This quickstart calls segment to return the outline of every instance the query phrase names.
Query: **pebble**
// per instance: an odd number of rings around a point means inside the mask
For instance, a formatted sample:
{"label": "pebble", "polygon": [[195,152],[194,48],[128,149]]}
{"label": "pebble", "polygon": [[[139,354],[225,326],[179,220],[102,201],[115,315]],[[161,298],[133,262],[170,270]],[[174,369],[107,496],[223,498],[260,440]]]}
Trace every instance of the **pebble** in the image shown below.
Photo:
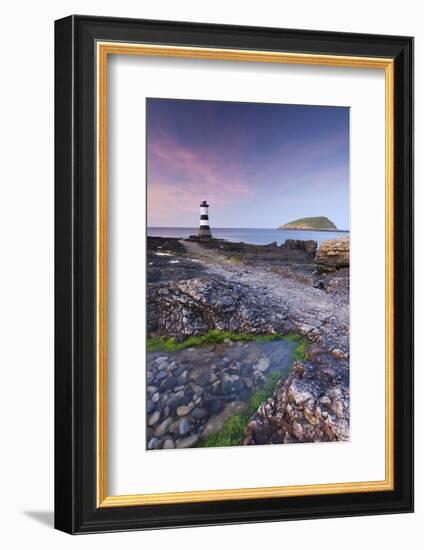
{"label": "pebble", "polygon": [[169,432],[175,434],[179,432],[179,425],[180,421],[179,419],[175,421],[169,426]]}
{"label": "pebble", "polygon": [[151,426],[152,426],[158,422],[160,418],[160,413],[159,411],[155,411],[150,417],[148,421],[148,425]]}
{"label": "pebble", "polygon": [[151,398],[153,403],[157,403],[158,402],[160,398],[160,394],[157,392],[153,394],[152,398]]}
{"label": "pebble", "polygon": [[165,370],[160,370],[156,376],[156,381],[159,381],[165,379],[168,375],[166,371]]}
{"label": "pebble", "polygon": [[178,448],[187,448],[192,447],[197,443],[199,439],[199,435],[194,434],[194,435],[188,437],[184,439],[179,439],[176,444],[177,449]]}
{"label": "pebble", "polygon": [[162,391],[163,390],[166,391],[166,390],[175,388],[179,383],[177,378],[172,376],[169,376],[169,377],[163,380],[160,387]]}
{"label": "pebble", "polygon": [[246,378],[247,377],[251,374],[252,370],[252,366],[249,364],[243,363],[243,364],[240,371],[242,375]]}
{"label": "pebble", "polygon": [[183,399],[181,404],[184,405],[188,405],[192,400],[192,392],[188,391],[186,391]]}
{"label": "pebble", "polygon": [[172,439],[166,439],[163,444],[163,449],[174,449],[175,447],[175,445]]}
{"label": "pebble", "polygon": [[169,368],[169,366],[167,362],[165,362],[161,363],[158,367],[159,371],[161,371]]}
{"label": "pebble", "polygon": [[153,400],[148,399],[146,405],[146,412],[148,415],[152,413],[155,408],[155,406]]}
{"label": "pebble", "polygon": [[187,382],[187,377],[182,375],[181,375],[176,378],[176,385],[181,386],[179,385],[183,385],[184,386]]}
{"label": "pebble", "polygon": [[200,371],[202,372],[198,372],[192,373],[192,377],[196,384],[196,386],[200,386],[202,387],[208,384],[209,380],[209,375],[210,373],[206,371]]}
{"label": "pebble", "polygon": [[180,367],[175,368],[172,370],[172,374],[175,376],[178,376],[183,373],[184,369],[184,368],[180,366]]}
{"label": "pebble", "polygon": [[181,405],[183,406],[179,406],[176,411],[178,416],[185,416],[191,412],[192,408],[191,406],[187,405]]}
{"label": "pebble", "polygon": [[163,445],[163,440],[158,439],[155,444],[154,447],[155,450],[162,449]]}
{"label": "pebble", "polygon": [[156,363],[159,365],[161,365],[168,362],[168,357],[166,356],[163,356],[156,358]]}
{"label": "pebble", "polygon": [[240,363],[237,361],[236,360],[229,368],[229,370],[232,372],[240,372]]}
{"label": "pebble", "polygon": [[244,389],[245,385],[242,379],[238,379],[234,381],[233,386],[235,391],[238,392],[242,391]]}
{"label": "pebble", "polygon": [[188,418],[187,417],[183,417],[185,418],[182,418],[179,424],[179,431],[180,435],[185,435],[189,432],[191,424]]}
{"label": "pebble", "polygon": [[216,381],[211,387],[211,392],[215,394],[220,393],[221,383],[220,381]]}
{"label": "pebble", "polygon": [[270,359],[267,357],[261,357],[255,367],[258,370],[262,372],[264,372],[269,368],[270,364]]}
{"label": "pebble", "polygon": [[207,412],[205,409],[201,408],[195,408],[194,410],[193,408],[191,415],[192,413],[193,418],[196,418],[194,419],[199,420],[205,417],[207,413]]}
{"label": "pebble", "polygon": [[172,418],[168,417],[157,427],[154,433],[156,437],[162,437],[168,432],[168,428],[169,428],[173,421]]}
{"label": "pebble", "polygon": [[[219,390],[224,394],[228,394],[232,392],[233,390],[233,385],[234,377],[229,375],[226,372],[223,377],[221,382],[217,382],[217,386],[221,389]],[[215,385],[213,385],[213,387],[215,391],[214,393],[216,393]]]}
{"label": "pebble", "polygon": [[179,391],[176,393],[168,400],[167,405],[169,408],[172,413],[177,407],[181,405],[183,400],[185,396],[183,391]]}
{"label": "pebble", "polygon": [[149,450],[150,450],[154,449],[156,444],[159,440],[157,437],[154,437],[150,439],[147,446]]}

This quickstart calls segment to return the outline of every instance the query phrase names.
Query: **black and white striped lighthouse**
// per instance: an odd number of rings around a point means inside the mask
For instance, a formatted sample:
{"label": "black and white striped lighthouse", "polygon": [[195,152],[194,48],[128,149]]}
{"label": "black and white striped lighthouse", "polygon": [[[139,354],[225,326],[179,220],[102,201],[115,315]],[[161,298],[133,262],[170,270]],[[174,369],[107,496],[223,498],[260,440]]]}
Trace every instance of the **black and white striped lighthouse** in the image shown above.
{"label": "black and white striped lighthouse", "polygon": [[208,205],[206,200],[203,200],[200,205],[200,224],[198,233],[198,237],[204,237],[211,238],[212,235],[209,224],[208,209],[209,205]]}

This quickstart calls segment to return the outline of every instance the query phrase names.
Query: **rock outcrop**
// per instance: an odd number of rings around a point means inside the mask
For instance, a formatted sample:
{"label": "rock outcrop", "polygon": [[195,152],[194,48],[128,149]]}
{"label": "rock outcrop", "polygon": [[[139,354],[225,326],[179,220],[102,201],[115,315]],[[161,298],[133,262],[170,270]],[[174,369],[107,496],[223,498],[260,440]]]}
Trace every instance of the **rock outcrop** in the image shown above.
{"label": "rock outcrop", "polygon": [[313,240],[305,240],[291,239],[287,239],[280,247],[290,251],[297,250],[311,254],[315,254],[317,250],[317,241]]}
{"label": "rock outcrop", "polygon": [[349,237],[339,237],[322,242],[316,254],[315,261],[318,265],[330,268],[336,268],[349,267],[350,240]]}
{"label": "rock outcrop", "polygon": [[244,445],[253,445],[287,443],[297,443],[335,441],[349,441],[349,394],[348,369],[344,367],[315,365],[311,363],[298,361],[294,363],[291,374],[278,385],[273,397],[262,404],[256,413],[251,419],[245,432]]}
{"label": "rock outcrop", "polygon": [[221,239],[209,239],[203,242],[196,236],[186,240],[187,246],[191,243],[200,243],[205,250],[214,251],[219,254],[239,259],[246,263],[253,263],[257,264],[261,262],[266,264],[297,263],[313,263],[317,248],[317,242],[313,240],[288,239],[279,246],[275,241],[266,245],[258,245],[226,241]]}
{"label": "rock outcrop", "polygon": [[148,335],[157,334],[181,338],[203,334],[212,329],[217,329],[252,334],[275,333],[282,333],[286,332],[284,325],[285,311],[266,297],[251,292],[242,285],[215,278],[198,277],[166,284],[158,284],[152,283],[148,285]]}

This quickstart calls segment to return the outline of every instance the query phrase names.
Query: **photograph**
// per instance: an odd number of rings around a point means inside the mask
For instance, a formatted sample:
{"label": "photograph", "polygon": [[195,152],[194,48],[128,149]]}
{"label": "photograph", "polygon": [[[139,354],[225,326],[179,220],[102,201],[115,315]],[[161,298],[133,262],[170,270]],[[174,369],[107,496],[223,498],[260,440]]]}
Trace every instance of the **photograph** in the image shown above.
{"label": "photograph", "polygon": [[350,247],[349,155],[350,106],[303,105],[147,97],[146,102],[146,180],[139,183],[146,186],[147,221],[146,238],[147,295],[146,366],[145,378],[146,450],[159,450],[283,444],[350,442],[349,285]]}

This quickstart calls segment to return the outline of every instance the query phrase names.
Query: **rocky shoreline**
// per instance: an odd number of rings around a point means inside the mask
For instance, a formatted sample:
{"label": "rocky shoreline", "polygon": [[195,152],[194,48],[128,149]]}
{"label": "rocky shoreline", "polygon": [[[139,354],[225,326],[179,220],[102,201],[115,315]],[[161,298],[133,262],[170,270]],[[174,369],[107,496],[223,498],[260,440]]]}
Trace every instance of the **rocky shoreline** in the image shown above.
{"label": "rocky shoreline", "polygon": [[[289,240],[279,247],[276,243],[263,246],[212,239],[204,240],[148,237],[148,337],[158,345],[172,337],[173,345],[147,352],[147,449],[185,448],[201,445],[210,434],[219,433],[232,416],[245,411],[248,402],[260,394],[268,379],[276,373],[280,379],[274,392],[258,405],[245,427],[240,445],[346,440],[349,436],[349,299],[348,238],[338,238],[333,245],[323,243],[318,251],[316,241]],[[296,341],[280,337],[293,334],[307,338],[309,343],[307,356],[293,363]],[[186,340],[227,332],[231,336],[221,341],[183,348]],[[261,335],[275,335],[275,339],[260,340]]]}

